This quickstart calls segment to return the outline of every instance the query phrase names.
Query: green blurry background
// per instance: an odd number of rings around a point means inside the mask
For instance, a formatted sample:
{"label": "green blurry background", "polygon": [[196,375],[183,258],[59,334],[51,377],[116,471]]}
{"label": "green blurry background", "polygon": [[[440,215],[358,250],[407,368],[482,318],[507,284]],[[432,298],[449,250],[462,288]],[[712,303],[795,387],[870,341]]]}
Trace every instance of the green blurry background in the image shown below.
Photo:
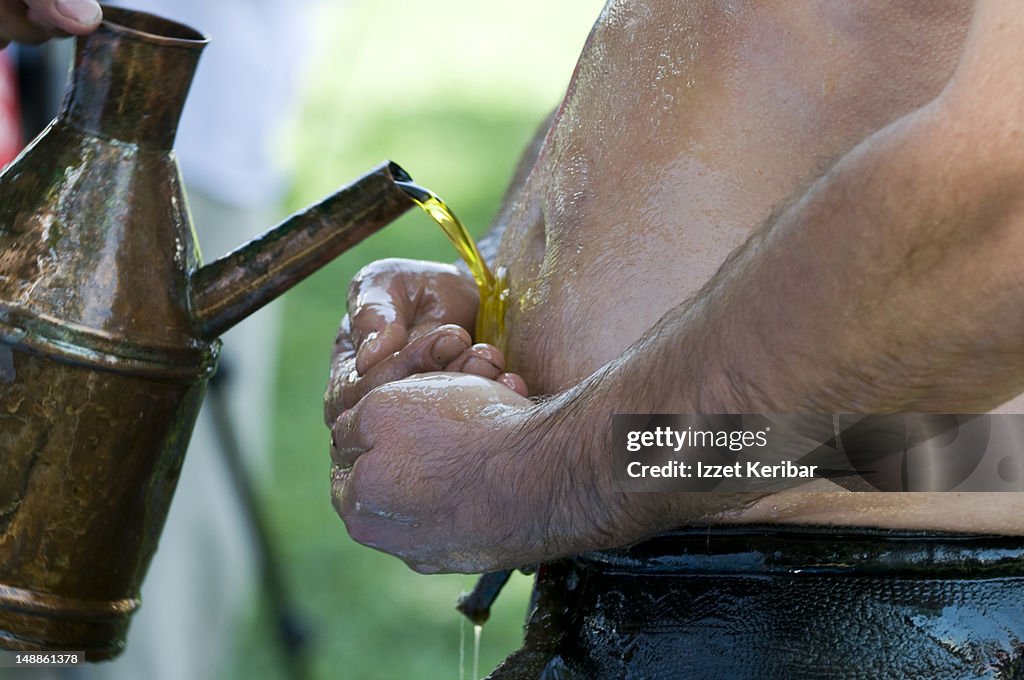
{"label": "green blurry background", "polygon": [[[601,8],[601,0],[527,0],[506,4],[471,1],[351,0],[321,11],[322,39],[308,73],[304,111],[294,130],[282,144],[282,155],[295,164],[295,182],[287,208],[298,210],[387,158],[400,162],[418,182],[438,191],[478,236],[495,210],[521,150],[544,115],[558,104],[588,31]],[[460,617],[452,609],[459,592],[472,586],[473,577],[417,575],[393,558],[355,544],[347,536],[329,501],[328,433],[321,420],[321,399],[331,341],[343,312],[346,283],[363,264],[382,257],[400,256],[453,261],[456,256],[438,228],[417,210],[360,245],[286,296],[283,340],[280,354],[272,472],[259,487],[284,566],[287,583],[313,630],[312,667],[316,678],[460,678]],[[285,678],[261,598],[256,594],[225,660],[225,678]],[[518,574],[503,593],[483,634],[480,668],[483,675],[519,644],[530,580]],[[472,628],[466,625],[466,678],[471,676]]]}

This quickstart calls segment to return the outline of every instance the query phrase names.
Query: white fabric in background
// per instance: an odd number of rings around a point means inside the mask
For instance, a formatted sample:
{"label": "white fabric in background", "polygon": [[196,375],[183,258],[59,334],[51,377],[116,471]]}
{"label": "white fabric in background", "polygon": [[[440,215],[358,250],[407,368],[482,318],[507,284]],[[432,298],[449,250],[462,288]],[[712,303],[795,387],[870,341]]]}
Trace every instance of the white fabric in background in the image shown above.
{"label": "white fabric in background", "polygon": [[175,146],[187,182],[223,202],[236,205],[275,204],[284,189],[284,174],[273,154],[284,121],[296,112],[298,89],[314,31],[310,10],[317,0],[132,0],[114,4],[145,11],[186,24],[209,36],[212,42],[205,48],[184,111]]}

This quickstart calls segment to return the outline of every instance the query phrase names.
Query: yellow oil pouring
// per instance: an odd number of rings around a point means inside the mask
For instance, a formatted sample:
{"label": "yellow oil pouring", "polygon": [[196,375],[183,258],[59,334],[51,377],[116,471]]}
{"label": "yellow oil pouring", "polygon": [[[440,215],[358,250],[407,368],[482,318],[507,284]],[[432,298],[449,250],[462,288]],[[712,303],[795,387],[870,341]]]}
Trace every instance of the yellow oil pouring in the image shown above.
{"label": "yellow oil pouring", "polygon": [[442,199],[431,191],[409,181],[396,181],[398,185],[438,224],[459,253],[477,284],[480,296],[480,303],[474,331],[474,341],[492,344],[504,353],[506,349],[506,332],[505,317],[509,293],[504,267],[492,272],[480,253],[475,242],[464,226]]}
{"label": "yellow oil pouring", "polygon": [[[440,227],[464,261],[478,287],[480,302],[474,330],[474,341],[492,344],[505,354],[506,351],[506,325],[505,318],[509,295],[506,272],[502,266],[492,273],[469,232],[444,201],[433,192],[408,180],[398,179],[395,183],[407,193]],[[479,678],[479,665],[482,625],[474,625],[474,641],[471,679]],[[460,616],[459,680],[465,680],[465,618]]]}

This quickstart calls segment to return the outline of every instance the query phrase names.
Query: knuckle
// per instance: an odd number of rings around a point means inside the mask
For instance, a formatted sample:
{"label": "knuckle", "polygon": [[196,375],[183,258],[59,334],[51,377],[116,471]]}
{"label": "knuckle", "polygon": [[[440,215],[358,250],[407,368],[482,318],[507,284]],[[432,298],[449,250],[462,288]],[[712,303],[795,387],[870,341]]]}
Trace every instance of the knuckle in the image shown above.
{"label": "knuckle", "polygon": [[377,533],[374,529],[372,521],[354,511],[341,515],[349,535],[356,542],[369,547],[376,548],[380,547],[379,539]]}
{"label": "knuckle", "polygon": [[370,302],[359,300],[349,307],[350,329],[350,335],[354,337],[369,328],[374,328],[380,315],[380,304],[378,301]]}
{"label": "knuckle", "polygon": [[324,421],[326,425],[331,426],[334,420],[337,416],[340,410],[338,406],[341,396],[340,391],[330,384],[329,384],[323,396]]}
{"label": "knuckle", "polygon": [[332,363],[328,381],[324,394],[325,413],[330,425],[340,412],[343,407],[347,407],[354,388],[358,381],[358,377],[355,373],[353,359],[350,357],[337,360]]}
{"label": "knuckle", "polygon": [[353,283],[368,281],[373,281],[381,277],[389,277],[395,273],[407,269],[407,260],[399,258],[383,258],[372,262],[362,267],[357,273],[353,279]]}
{"label": "knuckle", "polygon": [[353,283],[356,283],[372,277],[379,271],[382,260],[375,260],[361,267],[355,275],[353,279]]}
{"label": "knuckle", "polygon": [[332,443],[333,447],[340,452],[344,450],[354,450],[363,448],[360,443],[359,430],[359,415],[355,410],[351,409],[349,411],[341,413],[335,420],[331,427]]}
{"label": "knuckle", "polygon": [[402,558],[406,565],[411,569],[419,574],[428,575],[439,574],[442,570],[441,565],[426,561],[423,561],[419,558],[407,557],[409,558]]}
{"label": "knuckle", "polygon": [[335,338],[335,345],[344,347],[351,344],[351,320],[350,315],[346,313],[343,317],[339,325]]}

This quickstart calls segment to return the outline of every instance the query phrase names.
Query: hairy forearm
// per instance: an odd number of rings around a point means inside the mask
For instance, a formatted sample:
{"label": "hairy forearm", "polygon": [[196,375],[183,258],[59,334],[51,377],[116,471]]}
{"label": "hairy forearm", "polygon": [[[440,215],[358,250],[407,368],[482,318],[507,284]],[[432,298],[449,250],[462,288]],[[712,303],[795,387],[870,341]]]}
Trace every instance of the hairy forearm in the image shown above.
{"label": "hairy forearm", "polygon": [[634,390],[626,405],[634,410],[721,412],[765,411],[874,412],[919,411],[974,412],[991,409],[1024,389],[1024,267],[1024,80],[1019,71],[1024,20],[1012,6],[983,2],[976,14],[965,53],[952,80],[936,100],[865,139],[808,190],[734,252],[697,296],[672,311],[622,359],[619,373],[648,376],[644,390]]}
{"label": "hairy forearm", "polygon": [[734,253],[697,297],[669,313],[624,359],[623,369],[649,375],[655,387],[633,396],[632,409],[721,412],[811,410],[828,412],[979,411],[994,407],[1024,389],[1024,317],[1014,312],[1024,301],[1024,213],[1019,173],[1000,158],[1007,150],[988,147],[939,101],[873,135],[851,152],[801,198]]}
{"label": "hairy forearm", "polygon": [[575,467],[593,468],[607,508],[625,523],[629,540],[648,532],[748,505],[755,497],[714,494],[623,494],[614,492],[610,467],[610,417],[611,413],[878,412],[916,411],[975,412],[987,410],[1024,390],[1024,287],[1024,181],[1005,146],[983,140],[1006,137],[976,132],[940,100],[867,138],[795,202],[750,237],[696,296],[670,311],[633,347],[575,388],[542,406],[543,417],[559,423],[552,430],[574,432],[583,446],[572,451]]}
{"label": "hairy forearm", "polygon": [[[563,466],[552,478],[574,480],[552,494],[548,516],[556,518],[574,505],[596,508],[581,548],[623,544],[665,528],[740,509],[757,499],[751,495],[627,493],[616,492],[612,467],[611,413],[866,412],[978,412],[988,410],[1024,390],[1024,203],[1024,80],[1019,69],[1024,21],[1011,6],[991,2],[978,13],[962,64],[938,99],[865,139],[801,196],[753,234],[695,296],[672,309],[631,348],[571,390],[537,406],[535,422],[561,455],[533,463]],[[591,470],[583,485],[578,470]]]}

